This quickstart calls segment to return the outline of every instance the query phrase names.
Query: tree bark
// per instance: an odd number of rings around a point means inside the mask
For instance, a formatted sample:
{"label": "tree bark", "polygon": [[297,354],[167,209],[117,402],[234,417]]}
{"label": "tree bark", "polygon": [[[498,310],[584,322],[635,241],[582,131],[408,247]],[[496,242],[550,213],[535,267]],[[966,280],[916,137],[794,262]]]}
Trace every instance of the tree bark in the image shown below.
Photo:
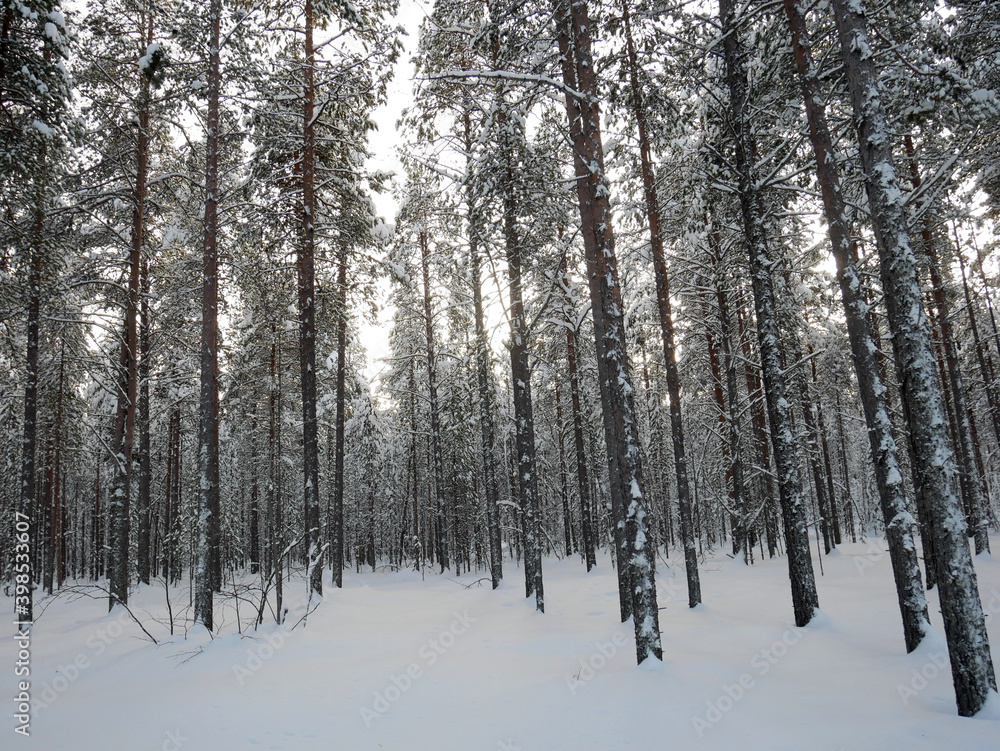
{"label": "tree bark", "polygon": [[344,469],[346,414],[346,359],[347,337],[347,246],[344,242],[340,247],[340,255],[338,262],[337,294],[339,303],[337,329],[336,411],[335,424],[333,498],[331,542],[332,571],[334,583],[337,588],[343,587],[344,548]]}
{"label": "tree bark", "polygon": [[792,429],[791,407],[786,397],[786,386],[782,363],[775,297],[772,276],[776,263],[764,233],[764,210],[754,167],[755,146],[749,120],[748,86],[742,58],[744,53],[739,38],[732,0],[720,0],[720,17],[723,35],[723,47],[731,100],[738,188],[744,227],[749,254],[765,395],[771,432],[771,439],[778,479],[779,500],[782,510],[796,626],[805,626],[811,619],[819,605],[812,565],[805,510]]}
{"label": "tree bark", "polygon": [[[503,577],[503,557],[498,500],[499,496],[495,465],[495,432],[493,414],[493,402],[490,387],[490,366],[489,343],[486,335],[483,306],[479,240],[479,227],[473,187],[470,183],[467,190],[470,273],[470,282],[472,287],[475,334],[475,351],[476,371],[479,405],[479,415],[484,488],[489,544],[489,557],[492,587],[496,589]],[[464,135],[467,164],[467,168],[471,168],[473,144],[473,138],[470,113],[471,102],[467,102],[463,115]]]}
{"label": "tree bark", "polygon": [[649,230],[668,396],[671,434],[682,541],[684,550],[689,603],[691,609],[702,601],[696,549],[692,526],[692,511],[684,437],[680,391],[680,380],[677,365],[668,275],[662,236],[660,230],[660,215],[649,139],[647,134],[646,115],[638,73],[627,0],[622,3],[631,91],[631,103],[637,126],[645,206]]}
{"label": "tree bark", "polygon": [[198,502],[194,578],[195,600],[195,621],[204,625],[210,632],[213,628],[213,593],[221,586],[220,535],[219,441],[218,418],[218,244],[218,169],[220,129],[219,115],[221,82],[220,57],[222,0],[209,0],[209,59],[205,148],[206,152],[204,235],[202,261],[203,265],[200,399],[199,403]]}
{"label": "tree bark", "polygon": [[[936,309],[947,376],[943,381],[950,390],[953,407],[953,423],[960,475],[960,487],[969,526],[969,536],[974,537],[976,553],[989,552],[989,541],[984,499],[981,488],[981,481],[975,461],[975,446],[969,421],[966,392],[958,358],[958,350],[952,324],[952,313],[929,221],[926,215],[921,222],[921,239],[931,279],[933,300]],[[911,136],[907,134],[904,139],[911,180],[914,191],[918,190],[922,183]]]}
{"label": "tree bark", "polygon": [[595,62],[591,47],[591,23],[586,0],[556,0],[554,9],[566,91],[566,109],[570,127],[583,238],[592,303],[608,452],[613,505],[617,498],[626,544],[619,560],[621,570],[627,570],[627,577],[618,581],[629,588],[638,663],[649,657],[662,659],[655,581],[655,553],[650,543],[633,392],[628,366],[624,314],[610,209],[609,185],[603,162]]}
{"label": "tree bark", "polygon": [[436,533],[436,550],[438,562],[442,573],[449,568],[449,542],[444,469],[438,396],[436,358],[434,345],[432,299],[430,286],[429,249],[426,231],[421,231],[418,238],[421,256],[426,345],[430,417],[431,421],[432,455],[434,478]]}
{"label": "tree bark", "polygon": [[539,497],[536,468],[536,451],[529,354],[529,333],[523,305],[521,244],[516,222],[518,209],[515,198],[514,153],[513,137],[506,116],[506,106],[501,93],[498,109],[498,126],[502,129],[501,144],[504,165],[503,208],[503,226],[509,283],[510,351],[517,462],[517,478],[524,535],[524,560],[526,598],[535,595],[536,609],[544,613]]}
{"label": "tree bark", "polygon": [[596,542],[589,474],[586,454],[577,359],[577,335],[572,321],[568,321],[567,330],[567,357],[570,382],[570,397],[573,426],[576,470],[581,510],[581,529],[583,538],[584,554],[588,573],[596,564]]}
{"label": "tree bark", "polygon": [[139,388],[138,407],[139,449],[138,504],[138,521],[137,572],[139,581],[145,584],[150,584],[151,550],[151,501],[152,467],[150,424],[150,377],[151,321],[149,301],[150,289],[148,262],[141,262],[140,298],[139,364],[138,369]]}
{"label": "tree bark", "polygon": [[974,568],[965,535],[966,523],[956,488],[957,474],[953,451],[946,434],[942,387],[935,370],[927,315],[921,298],[917,261],[909,241],[905,210],[893,161],[891,139],[865,20],[855,9],[861,6],[859,0],[833,0],[833,8],[858,134],[861,158],[879,255],[881,273],[894,349],[917,470],[925,491],[937,557],[938,590],[951,662],[959,714],[966,717],[978,713],[996,682]]}
{"label": "tree bark", "polygon": [[965,269],[965,263],[956,231],[956,254],[959,262],[967,313],[981,379],[983,380],[987,403],[996,442],[1000,446],[1000,397],[997,393],[994,385],[995,374],[992,362],[989,357],[988,349],[981,338]]}
{"label": "tree bark", "polygon": [[562,405],[561,392],[558,380],[554,380],[554,392],[556,412],[556,440],[558,452],[559,468],[559,489],[563,515],[564,547],[565,554],[568,558],[573,552],[572,520],[569,502],[569,484],[565,445],[565,429]]}
{"label": "tree bark", "polygon": [[[728,296],[722,283],[720,263],[717,255],[719,244],[716,240],[714,244],[713,263],[715,270],[714,282],[722,339],[723,356],[728,398],[728,416],[723,410],[723,419],[727,419],[729,440],[728,451],[731,463],[728,471],[732,476],[732,496],[735,508],[739,514],[738,529],[733,530],[734,544],[734,554],[742,554],[745,563],[749,555],[748,502],[746,485],[744,475],[741,420],[738,401],[737,368],[731,326],[731,316],[729,308]],[[718,388],[721,393],[721,382]],[[725,409],[724,403],[720,408]]]}
{"label": "tree bark", "polygon": [[298,262],[298,283],[300,330],[300,369],[303,424],[304,508],[305,537],[308,550],[308,574],[310,592],[322,596],[322,547],[319,508],[319,457],[315,355],[316,330],[315,307],[315,133],[314,120],[315,88],[314,73],[316,61],[313,43],[313,0],[305,0],[304,15],[305,57],[303,70],[304,80],[301,247]]}

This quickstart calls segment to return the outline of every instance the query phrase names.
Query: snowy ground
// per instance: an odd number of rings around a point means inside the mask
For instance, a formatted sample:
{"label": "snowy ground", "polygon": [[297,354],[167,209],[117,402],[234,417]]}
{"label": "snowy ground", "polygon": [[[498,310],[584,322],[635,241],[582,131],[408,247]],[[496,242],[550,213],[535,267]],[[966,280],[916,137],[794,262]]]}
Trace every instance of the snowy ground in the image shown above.
{"label": "snowy ground", "polygon": [[[1000,749],[1000,698],[995,696],[979,718],[957,717],[935,593],[931,610],[936,633],[916,654],[905,655],[888,556],[881,541],[846,545],[827,559],[819,587],[823,615],[806,629],[793,628],[784,558],[746,568],[724,557],[706,562],[701,570],[705,605],[689,611],[680,567],[660,567],[658,576],[665,663],[653,670],[635,667],[631,629],[618,623],[616,579],[606,557],[589,576],[578,561],[545,560],[546,615],[536,614],[523,596],[521,574],[508,563],[508,582],[497,593],[471,575],[458,580],[413,572],[346,574],[344,590],[331,592],[305,625],[284,634],[273,627],[239,636],[232,609],[215,640],[204,633],[170,637],[168,627],[151,619],[166,613],[162,585],[139,589],[131,604],[160,645],[150,643],[125,613],[107,614],[104,600],[59,598],[47,608],[33,630],[31,674],[34,701],[30,741],[14,737],[10,711],[0,748],[90,751],[228,751],[240,749],[498,751],[716,749],[857,750],[861,749]],[[988,557],[976,561],[985,609],[1000,615],[1000,564]],[[9,701],[14,694],[15,642],[9,638],[0,641],[0,688]],[[995,663],[1000,652],[1000,618],[990,616]],[[299,599],[305,585],[293,580],[288,599]],[[173,607],[188,600],[186,588],[173,592]],[[10,598],[0,598],[0,608],[12,613]]]}

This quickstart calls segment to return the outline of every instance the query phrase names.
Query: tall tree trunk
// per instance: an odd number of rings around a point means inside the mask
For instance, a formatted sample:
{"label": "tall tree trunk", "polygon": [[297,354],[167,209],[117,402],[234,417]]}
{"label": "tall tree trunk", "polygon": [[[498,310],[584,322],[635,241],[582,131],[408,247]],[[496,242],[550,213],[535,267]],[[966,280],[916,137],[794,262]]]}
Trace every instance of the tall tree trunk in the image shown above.
{"label": "tall tree trunk", "polygon": [[613,501],[617,499],[626,545],[620,548],[620,568],[629,574],[618,582],[629,587],[638,663],[650,656],[662,660],[655,581],[655,553],[650,542],[633,393],[628,365],[624,313],[611,217],[608,179],[604,169],[595,63],[591,45],[591,23],[586,0],[555,0],[555,13],[566,94],[566,106],[572,144],[579,206],[594,320],[596,342]]}
{"label": "tall tree trunk", "polygon": [[[599,387],[602,405],[602,419],[606,448],[610,496],[610,530],[618,581],[620,616],[623,623],[633,616],[634,588],[631,581],[632,569],[627,563],[630,558],[630,547],[626,532],[626,517],[629,496],[620,478],[618,442],[613,410],[607,407],[612,402],[610,377],[605,352],[605,325],[603,308],[592,306]],[[582,104],[579,98],[566,93],[566,105],[571,137],[574,142],[574,164],[577,177],[577,191],[583,229],[588,282],[593,303],[596,288],[600,287],[595,259],[599,251],[599,239],[593,231],[594,222],[592,197],[597,191],[596,187],[584,185],[583,176],[587,175],[593,162],[586,161],[586,155],[592,148],[585,137]],[[558,27],[558,37],[564,84],[571,90],[578,91],[579,64],[576,58],[573,12],[575,0],[554,0]],[[596,492],[590,497],[597,498]]]}
{"label": "tall tree trunk", "polygon": [[689,604],[693,608],[702,601],[696,549],[692,526],[692,513],[680,396],[680,380],[677,366],[668,276],[662,236],[660,230],[660,215],[649,139],[647,134],[645,106],[642,99],[642,91],[638,78],[636,55],[633,41],[627,0],[622,3],[631,90],[631,102],[638,133],[645,206],[649,229],[667,386],[671,431],[682,542],[684,548]]}
{"label": "tall tree trunk", "polygon": [[170,582],[179,582],[181,577],[181,557],[178,550],[181,537],[181,513],[182,491],[181,483],[182,473],[181,459],[182,455],[181,434],[181,415],[179,406],[174,409],[173,417],[174,431],[174,440],[173,447],[174,455],[172,466],[173,478],[169,494],[171,513],[166,514],[167,532],[166,545],[169,576]]}
{"label": "tall tree trunk", "polygon": [[65,355],[63,347],[60,358],[56,412],[53,430],[54,434],[53,465],[53,538],[54,552],[53,571],[57,589],[62,587],[64,576],[65,518],[63,497],[62,456],[65,377],[64,365]]}
{"label": "tall tree trunk", "polygon": [[[724,419],[728,418],[728,434],[729,438],[728,451],[731,463],[730,472],[732,476],[733,489],[732,494],[734,505],[739,514],[739,529],[733,531],[734,540],[738,538],[739,544],[734,549],[734,553],[741,554],[746,562],[749,555],[748,512],[748,502],[746,485],[744,475],[741,420],[738,401],[737,368],[731,325],[731,314],[729,308],[728,296],[721,278],[721,264],[717,254],[720,248],[717,238],[710,244],[714,246],[713,263],[715,267],[714,282],[722,340],[723,356],[728,398],[728,415],[724,414]],[[714,229],[711,236],[715,237]]]}
{"label": "tall tree trunk", "polygon": [[449,568],[449,542],[443,457],[437,382],[437,373],[433,329],[433,316],[430,283],[429,254],[428,239],[425,231],[420,231],[419,236],[422,276],[424,291],[423,298],[425,325],[430,416],[431,420],[432,457],[434,478],[436,533],[436,554],[442,573]]}
{"label": "tall tree trunk", "polygon": [[563,514],[564,542],[565,555],[569,557],[573,552],[572,520],[569,502],[569,484],[565,445],[565,429],[563,414],[561,394],[557,378],[554,382],[554,391],[556,411],[556,441],[558,450],[559,468],[559,487]]}
{"label": "tall tree trunk", "polygon": [[[141,255],[144,239],[144,222],[148,152],[147,139],[148,109],[140,107],[136,183],[135,189],[125,317],[124,338],[121,353],[121,365],[115,437],[115,469],[109,515],[110,554],[109,569],[109,611],[116,603],[127,604],[129,579],[130,499],[137,398],[138,364],[138,313],[140,290]],[[148,82],[141,76],[145,90],[148,97]]]}
{"label": "tall tree trunk", "polygon": [[[779,548],[779,533],[777,525],[777,516],[772,502],[776,495],[771,469],[771,453],[768,435],[764,390],[760,372],[754,361],[747,318],[750,314],[740,303],[735,310],[738,337],[743,355],[743,373],[748,395],[752,433],[759,456],[764,488],[764,503],[765,531],[767,538],[770,558],[777,555]],[[720,243],[716,240],[717,248]]]}
{"label": "tall tree trunk", "polygon": [[258,418],[257,407],[255,403],[251,428],[252,432],[251,443],[251,455],[249,459],[251,477],[250,482],[249,527],[249,561],[251,574],[259,574],[261,570],[260,539],[260,480],[259,473],[257,436],[258,432]]}
{"label": "tall tree trunk", "polygon": [[[814,403],[816,411],[816,418],[820,443],[820,451],[822,458],[829,502],[829,510],[833,540],[833,545],[840,545],[842,541],[841,534],[841,526],[829,447],[828,436],[825,424],[824,415],[821,402],[818,398]],[[815,358],[811,358],[812,386],[818,390],[819,385]]]}
{"label": "tall tree trunk", "polygon": [[722,368],[719,360],[715,336],[710,326],[705,326],[705,334],[706,346],[712,380],[713,399],[718,413],[718,424],[723,463],[725,467],[725,480],[728,487],[732,549],[734,557],[740,554],[744,541],[740,537],[740,530],[744,528],[738,514],[738,505],[736,500],[739,493],[733,482],[733,463],[731,457],[730,441],[727,436],[728,422],[728,412],[722,377]]}
{"label": "tall tree trunk", "polygon": [[[503,555],[498,502],[499,496],[495,465],[495,435],[492,396],[490,388],[490,356],[484,321],[479,240],[479,219],[475,203],[473,186],[469,184],[467,191],[470,273],[470,281],[472,289],[475,333],[475,352],[483,474],[489,545],[489,556],[492,587],[496,589],[503,577]],[[473,139],[470,112],[471,102],[467,102],[463,114],[464,138],[468,170],[471,174]]]}
{"label": "tall tree trunk", "polygon": [[[955,441],[960,472],[960,486],[969,525],[969,536],[974,537],[976,553],[990,552],[985,505],[981,488],[981,481],[975,462],[975,447],[969,422],[966,392],[958,358],[958,350],[952,325],[952,312],[929,220],[926,214],[920,222],[921,228],[920,235],[932,283],[932,294],[939,324],[941,341],[947,373],[945,387],[950,389],[953,406]],[[904,139],[911,180],[914,191],[918,190],[922,183],[912,138],[908,133]]]}
{"label": "tall tree trunk", "polygon": [[272,337],[268,402],[269,410],[268,454],[269,473],[268,494],[268,515],[270,530],[268,547],[269,569],[274,580],[275,592],[275,621],[280,624],[284,621],[283,601],[284,547],[285,534],[283,514],[281,429],[282,421],[282,382],[281,333],[273,324],[271,331]]}
{"label": "tall tree trunk", "polygon": [[880,268],[895,355],[918,474],[924,488],[933,529],[938,568],[938,590],[951,662],[959,714],[966,717],[978,713],[996,682],[972,558],[965,535],[966,523],[956,488],[957,474],[953,452],[943,428],[945,421],[941,383],[935,370],[928,320],[920,292],[917,261],[909,241],[905,209],[893,161],[891,140],[865,20],[856,10],[862,6],[859,0],[833,0],[833,7],[858,133],[861,159],[880,259]]}
{"label": "tall tree trunk", "polygon": [[221,586],[220,537],[219,437],[218,422],[218,302],[219,290],[218,267],[218,169],[220,129],[219,115],[221,82],[220,57],[222,0],[209,0],[209,57],[206,134],[205,141],[206,157],[202,303],[200,411],[198,466],[198,507],[195,552],[194,586],[195,590],[195,621],[204,625],[210,632],[213,628],[213,593]]}
{"label": "tall tree trunk", "polygon": [[338,316],[336,333],[337,339],[336,403],[333,492],[333,513],[331,537],[331,552],[333,580],[336,588],[343,588],[344,547],[344,468],[346,413],[346,359],[347,337],[347,245],[345,241],[340,247],[338,262]]}
{"label": "tall tree trunk", "polygon": [[139,388],[138,405],[139,450],[138,503],[138,522],[137,571],[139,582],[150,584],[151,544],[151,501],[152,467],[150,424],[150,352],[151,324],[149,300],[150,294],[150,286],[148,262],[141,262],[140,298],[139,364],[138,369]]}
{"label": "tall tree trunk", "polygon": [[[819,514],[819,531],[822,535],[826,554],[830,554],[832,547],[832,531],[830,521],[829,501],[821,463],[821,442],[817,423],[818,407],[809,382],[805,378],[802,372],[801,407],[806,430],[807,442],[806,451],[814,486]],[[797,350],[794,359],[799,360]]]}
{"label": "tall tree trunk", "polygon": [[596,539],[589,474],[586,454],[577,359],[577,336],[572,319],[567,324],[567,355],[570,384],[570,396],[573,427],[577,478],[581,509],[581,529],[583,538],[584,554],[588,572],[596,565]]}
{"label": "tall tree trunk", "polygon": [[981,338],[966,273],[964,259],[956,230],[956,253],[959,263],[967,312],[981,378],[983,382],[990,416],[996,443],[1000,446],[1000,395],[997,394],[995,386],[995,372],[987,347]]}
{"label": "tall tree trunk", "polygon": [[304,504],[305,537],[308,550],[308,575],[310,592],[322,596],[322,548],[319,507],[319,460],[315,355],[316,330],[315,313],[315,131],[314,114],[315,92],[314,72],[316,60],[313,44],[313,0],[305,0],[304,16],[305,54],[304,67],[304,90],[302,184],[302,242],[298,262],[298,284],[300,327],[300,363],[303,427]]}
{"label": "tall tree trunk", "polygon": [[526,597],[535,596],[537,611],[544,612],[539,498],[536,468],[536,455],[528,340],[529,333],[523,305],[521,244],[516,223],[518,209],[515,198],[514,153],[513,137],[506,122],[506,106],[501,93],[499,105],[498,124],[503,130],[502,143],[504,167],[503,224],[509,283],[509,309],[511,333],[510,350],[517,464],[517,477],[524,534],[524,561]]}
{"label": "tall tree trunk", "polygon": [[750,262],[757,321],[757,332],[773,450],[778,479],[779,500],[782,510],[796,626],[804,626],[811,620],[819,604],[812,566],[804,501],[798,470],[791,416],[781,358],[780,339],[772,274],[775,263],[764,232],[764,209],[754,168],[755,146],[749,122],[748,86],[743,61],[744,50],[739,39],[732,0],[720,0],[720,11],[727,76],[731,99],[738,189]]}

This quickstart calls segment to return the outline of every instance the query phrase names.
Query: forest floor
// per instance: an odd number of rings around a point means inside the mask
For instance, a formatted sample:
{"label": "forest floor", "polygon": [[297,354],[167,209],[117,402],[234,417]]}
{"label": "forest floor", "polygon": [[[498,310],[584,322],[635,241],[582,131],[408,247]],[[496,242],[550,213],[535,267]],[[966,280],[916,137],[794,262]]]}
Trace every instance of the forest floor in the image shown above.
{"label": "forest floor", "polygon": [[[225,606],[215,639],[202,630],[170,636],[163,585],[139,588],[129,605],[159,644],[152,644],[126,612],[106,613],[106,600],[63,595],[49,602],[31,636],[31,738],[21,746],[10,739],[14,729],[9,710],[0,747],[71,751],[235,751],[246,749],[349,751],[607,751],[611,749],[774,749],[830,751],[1000,748],[1000,698],[994,696],[977,719],[957,717],[936,595],[931,592],[932,635],[917,652],[906,656],[889,561],[882,539],[842,545],[823,561],[825,574],[818,579],[822,614],[804,629],[793,628],[785,559],[745,566],[719,554],[702,565],[703,606],[688,609],[681,562],[658,566],[664,664],[636,668],[631,626],[619,624],[616,578],[607,557],[588,575],[578,559],[545,561],[546,615],[539,615],[524,598],[522,573],[506,562],[507,582],[495,593],[479,575],[441,576],[428,572],[345,572],[343,590],[326,589],[326,600],[292,631],[273,626],[238,633],[235,607]],[[996,664],[1000,642],[1000,563],[985,555],[976,561]],[[15,641],[0,640],[0,692],[9,701],[14,694]],[[295,578],[285,586],[291,624],[302,618],[304,581]],[[187,583],[170,594],[175,617],[188,600]],[[12,613],[10,598],[0,596],[0,609]],[[241,604],[240,617],[252,620],[248,604]]]}

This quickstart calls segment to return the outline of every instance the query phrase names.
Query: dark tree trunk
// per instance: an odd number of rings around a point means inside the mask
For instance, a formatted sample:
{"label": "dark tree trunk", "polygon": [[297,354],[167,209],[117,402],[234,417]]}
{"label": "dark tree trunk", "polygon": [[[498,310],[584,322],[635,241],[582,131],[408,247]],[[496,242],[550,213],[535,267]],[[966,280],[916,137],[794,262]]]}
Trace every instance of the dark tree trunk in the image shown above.
{"label": "dark tree trunk", "polygon": [[322,596],[322,549],[319,507],[319,459],[315,354],[316,331],[315,310],[315,135],[314,118],[315,86],[314,82],[315,54],[313,46],[313,0],[305,0],[304,17],[305,54],[304,67],[304,85],[301,246],[298,261],[298,283],[300,330],[300,364],[303,428],[304,503],[305,538],[308,550],[308,574],[310,591]]}
{"label": "dark tree trunk", "polygon": [[198,466],[198,504],[194,578],[195,600],[195,620],[211,631],[213,627],[213,593],[221,587],[219,453],[218,406],[218,325],[217,321],[219,289],[218,268],[218,169],[220,129],[219,111],[221,82],[220,57],[222,0],[209,0],[209,57],[206,134],[205,142],[206,156],[202,302],[200,411]]}
{"label": "dark tree trunk", "polygon": [[[952,325],[952,313],[929,221],[926,215],[921,222],[921,239],[931,279],[933,298],[939,324],[941,342],[947,375],[943,382],[950,391],[953,407],[953,424],[960,474],[960,487],[969,527],[969,536],[974,537],[976,553],[990,552],[985,505],[981,488],[981,481],[975,462],[975,447],[968,418],[967,397],[958,358],[958,349]],[[907,134],[904,139],[913,191],[918,190],[922,183],[911,136]]]}
{"label": "dark tree trunk", "polygon": [[988,348],[981,338],[965,269],[965,265],[963,256],[956,232],[956,253],[959,263],[967,312],[981,378],[983,382],[996,445],[1000,445],[1000,395],[996,394],[994,366],[989,356]]}
{"label": "dark tree trunk", "polygon": [[996,682],[974,568],[966,537],[966,523],[956,488],[957,474],[953,451],[946,434],[942,387],[935,370],[928,320],[920,292],[917,261],[906,230],[907,219],[893,162],[891,139],[864,17],[855,12],[861,2],[833,0],[833,7],[858,133],[861,159],[879,254],[881,273],[894,350],[917,469],[925,494],[934,537],[939,596],[951,661],[959,714],[968,717],[979,712]]}
{"label": "dark tree trunk", "polygon": [[151,323],[149,302],[150,286],[148,263],[143,262],[141,267],[140,302],[139,364],[138,369],[139,386],[138,407],[139,451],[138,502],[138,522],[137,571],[139,582],[150,584],[151,544],[152,527],[151,522],[151,501],[152,467],[150,424],[150,369]]}
{"label": "dark tree trunk", "polygon": [[612,492],[612,501],[618,505],[618,518],[624,522],[625,546],[618,546],[620,570],[628,572],[618,583],[629,588],[638,662],[650,657],[662,659],[655,581],[655,553],[650,543],[632,384],[628,366],[624,316],[610,208],[609,183],[604,169],[595,63],[591,48],[591,23],[586,0],[556,0],[554,9],[566,91],[566,106],[574,155],[577,190],[592,304]]}
{"label": "dark tree trunk", "polygon": [[581,529],[583,538],[584,554],[588,572],[596,565],[596,540],[589,474],[586,454],[577,359],[577,336],[574,326],[574,322],[570,319],[567,326],[567,354],[574,439],[574,448],[576,463],[576,469],[581,511]]}
{"label": "dark tree trunk", "polygon": [[176,407],[173,414],[174,432],[174,457],[172,465],[173,478],[169,495],[171,511],[167,516],[167,539],[166,548],[168,553],[169,573],[170,582],[179,582],[181,577],[181,557],[179,553],[179,545],[181,538],[181,515],[182,489],[181,484],[182,472],[181,459],[182,455],[181,430],[181,417],[180,408]]}
{"label": "dark tree trunk", "polygon": [[52,471],[53,477],[52,537],[54,546],[53,555],[53,571],[56,587],[61,588],[64,576],[65,519],[63,495],[62,461],[63,425],[65,378],[64,363],[65,358],[63,350],[60,359],[56,412],[54,426]]}
{"label": "dark tree trunk", "polygon": [[338,262],[338,297],[336,397],[335,438],[333,450],[334,456],[333,503],[331,526],[331,553],[333,582],[338,589],[343,587],[344,548],[344,468],[346,413],[346,359],[347,337],[347,246],[344,242],[340,247]]}
{"label": "dark tree trunk", "polygon": [[257,447],[256,439],[258,426],[256,407],[252,423],[251,452],[249,459],[251,476],[250,481],[249,530],[249,558],[251,574],[259,574],[261,570],[260,539],[260,484]]}
{"label": "dark tree trunk", "polygon": [[750,314],[748,310],[745,314],[742,306],[738,306],[735,312],[744,364],[743,371],[749,402],[753,438],[759,455],[764,487],[764,507],[765,529],[770,557],[777,555],[779,548],[779,534],[774,506],[775,491],[771,468],[771,451],[768,437],[764,390],[759,369],[754,362],[747,319]]}
{"label": "dark tree trunk", "polygon": [[506,123],[505,103],[500,96],[498,121],[505,134],[502,138],[504,169],[503,224],[509,283],[509,310],[511,333],[510,350],[517,464],[517,478],[524,535],[524,561],[526,597],[535,596],[537,611],[544,612],[539,500],[536,470],[535,441],[528,339],[529,333],[524,311],[521,246],[516,223],[518,209],[515,198],[514,151],[513,138]]}
{"label": "dark tree trunk", "polygon": [[281,336],[279,331],[272,325],[268,410],[269,416],[268,449],[269,480],[268,485],[268,503],[269,537],[267,546],[270,572],[275,585],[275,621],[280,624],[284,621],[283,600],[284,554],[285,536],[283,513],[281,428],[282,420],[282,381]]}
{"label": "dark tree trunk", "polygon": [[[503,555],[498,502],[499,496],[495,465],[495,435],[492,396],[490,388],[490,364],[489,345],[485,329],[481,281],[479,223],[472,184],[467,189],[467,200],[469,232],[470,283],[472,288],[475,334],[475,351],[483,473],[483,479],[489,543],[489,556],[492,587],[496,589],[503,577]],[[464,136],[467,164],[471,168],[472,154],[474,141],[469,110],[472,102],[468,102],[463,114]]]}
{"label": "dark tree trunk", "polygon": [[[729,470],[732,477],[732,496],[735,510],[739,513],[739,525],[733,530],[734,544],[734,554],[742,554],[745,563],[749,556],[748,513],[748,502],[746,485],[744,475],[741,421],[738,401],[737,368],[731,325],[731,314],[729,308],[728,296],[721,278],[721,265],[718,257],[719,245],[717,240],[712,243],[715,272],[714,282],[722,340],[723,355],[728,397],[728,416],[723,410],[723,419],[728,418],[728,452],[731,462]],[[719,405],[724,411],[726,405]]]}
{"label": "dark tree trunk", "polygon": [[757,332],[774,457],[778,480],[779,500],[782,510],[796,626],[804,626],[811,620],[819,604],[812,566],[804,501],[798,470],[790,406],[786,396],[785,376],[782,365],[776,306],[772,275],[776,263],[764,233],[764,209],[754,168],[755,146],[749,120],[748,86],[743,61],[744,51],[740,42],[732,0],[721,0],[720,7],[724,53],[731,100],[738,189],[750,262],[757,321]]}
{"label": "dark tree trunk", "polygon": [[559,461],[559,481],[560,497],[563,515],[564,539],[564,550],[567,557],[573,554],[572,518],[570,513],[569,496],[569,484],[565,445],[565,425],[564,427],[561,393],[558,380],[554,380],[554,391],[556,411],[556,438]]}
{"label": "dark tree trunk", "polygon": [[449,535],[446,502],[446,493],[438,396],[437,372],[434,342],[432,301],[430,285],[429,250],[426,232],[420,231],[419,239],[422,275],[424,291],[423,297],[427,354],[429,404],[431,423],[432,457],[434,477],[436,533],[436,550],[438,562],[442,573],[449,568]]}
{"label": "dark tree trunk", "polygon": [[682,543],[684,548],[689,604],[693,608],[702,601],[696,549],[692,526],[692,513],[680,396],[680,380],[677,366],[668,274],[662,237],[660,230],[660,215],[650,146],[646,125],[646,114],[638,77],[636,55],[633,42],[627,0],[622,2],[631,89],[631,104],[637,125],[646,212],[649,229],[668,395],[672,445],[675,470]]}

